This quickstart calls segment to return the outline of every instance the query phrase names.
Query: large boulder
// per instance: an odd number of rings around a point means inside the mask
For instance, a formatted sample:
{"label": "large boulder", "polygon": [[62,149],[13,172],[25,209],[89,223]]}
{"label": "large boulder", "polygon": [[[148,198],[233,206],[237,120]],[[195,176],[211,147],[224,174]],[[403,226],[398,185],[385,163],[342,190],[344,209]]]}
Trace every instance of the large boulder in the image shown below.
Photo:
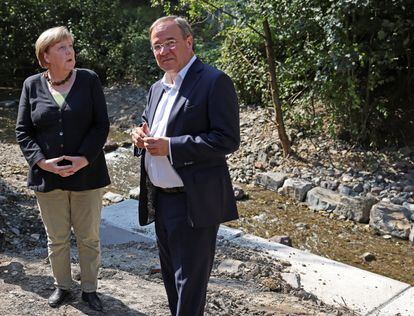
{"label": "large boulder", "polygon": [[373,198],[352,197],[341,194],[337,192],[319,187],[315,187],[307,193],[306,201],[309,207],[314,210],[318,210],[333,211],[336,215],[341,215],[348,219],[358,222],[364,223],[368,223],[369,221],[371,207],[378,201]]}
{"label": "large boulder", "polygon": [[361,223],[369,223],[371,209],[374,204],[378,202],[376,198],[370,197],[357,197],[341,196],[340,202],[336,208],[333,213],[338,215],[342,215],[351,220]]}
{"label": "large boulder", "polygon": [[289,178],[284,181],[282,188],[280,188],[282,189],[277,191],[281,193],[281,194],[289,196],[298,201],[302,202],[305,200],[307,192],[314,186],[313,183],[305,180],[293,178]]}
{"label": "large boulder", "polygon": [[387,234],[404,239],[408,239],[411,230],[413,213],[403,206],[382,201],[373,206],[371,210],[370,219],[369,224],[383,234]]}
{"label": "large boulder", "polygon": [[269,190],[276,191],[282,186],[287,176],[285,173],[277,172],[268,172],[266,173],[261,173],[257,174],[256,179],[256,185],[262,186],[263,187]]}

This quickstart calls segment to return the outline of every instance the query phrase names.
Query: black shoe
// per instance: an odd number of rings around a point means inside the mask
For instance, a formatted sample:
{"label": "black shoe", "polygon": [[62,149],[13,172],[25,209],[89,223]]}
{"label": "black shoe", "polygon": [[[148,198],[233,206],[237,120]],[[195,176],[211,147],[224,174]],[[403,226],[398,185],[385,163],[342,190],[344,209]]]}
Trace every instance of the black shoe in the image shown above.
{"label": "black shoe", "polygon": [[95,292],[86,293],[88,292],[82,292],[82,297],[83,301],[87,302],[90,308],[97,311],[102,311],[103,309],[101,301],[97,295],[97,293]]}
{"label": "black shoe", "polygon": [[48,303],[51,307],[55,308],[62,304],[65,300],[66,298],[70,297],[70,292],[69,290],[65,290],[58,288],[56,288],[54,292],[52,294],[48,299]]}

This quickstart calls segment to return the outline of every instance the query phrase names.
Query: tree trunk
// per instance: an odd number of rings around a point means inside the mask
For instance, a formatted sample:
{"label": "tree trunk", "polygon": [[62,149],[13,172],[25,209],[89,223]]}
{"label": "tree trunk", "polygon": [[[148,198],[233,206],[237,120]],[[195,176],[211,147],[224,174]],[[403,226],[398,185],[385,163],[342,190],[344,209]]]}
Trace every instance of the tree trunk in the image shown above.
{"label": "tree trunk", "polygon": [[284,157],[286,157],[291,153],[290,141],[286,133],[286,132],[283,120],[282,105],[279,96],[278,86],[276,78],[276,69],[274,59],[273,43],[269,25],[267,18],[263,22],[263,26],[265,35],[267,60],[270,79],[271,90],[273,107],[274,107],[276,119],[276,124],[278,132],[279,137],[283,148]]}

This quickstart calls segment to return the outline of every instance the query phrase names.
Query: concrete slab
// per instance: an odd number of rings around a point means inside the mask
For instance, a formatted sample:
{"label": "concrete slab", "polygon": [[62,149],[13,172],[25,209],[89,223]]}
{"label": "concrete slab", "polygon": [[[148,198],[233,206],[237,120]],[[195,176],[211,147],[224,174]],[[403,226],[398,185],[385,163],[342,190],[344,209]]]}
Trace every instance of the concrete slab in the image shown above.
{"label": "concrete slab", "polygon": [[386,316],[393,315],[406,316],[410,316],[414,315],[414,288],[412,287],[401,293],[396,297],[379,308],[369,313],[368,315],[377,316]]}
{"label": "concrete slab", "polygon": [[154,224],[153,223],[149,225],[145,226],[140,226],[138,222],[138,200],[129,199],[118,203],[107,206],[103,208],[101,218],[107,223],[115,227],[121,228],[129,232],[142,234],[146,237],[155,241],[156,240]]}
{"label": "concrete slab", "polygon": [[[265,239],[255,236],[247,234],[230,241],[241,246],[263,251],[276,258],[291,262],[290,270],[299,274],[300,278],[300,283],[304,290],[315,295],[325,303],[340,306],[345,306],[351,310],[363,315],[388,302],[405,290],[411,287],[408,284],[341,263],[284,245],[271,242]],[[401,306],[401,310],[407,308],[406,306]],[[393,313],[387,315],[394,315]]]}
{"label": "concrete slab", "polygon": [[[134,233],[139,233],[151,239],[156,240],[154,224],[152,224],[145,226],[140,226],[138,223],[138,201],[130,199],[120,202],[103,208],[102,213],[102,220],[115,227],[118,227]],[[223,239],[230,240],[241,236],[243,233],[241,230],[227,227],[221,224],[218,234],[218,238]]]}
{"label": "concrete slab", "polygon": [[137,242],[152,243],[153,245],[154,241],[148,238],[141,234],[133,233],[121,228],[116,227],[105,222],[105,220],[102,220],[100,230],[100,237],[101,245],[104,246],[110,245],[127,243],[133,241]]}
{"label": "concrete slab", "polygon": [[220,225],[218,233],[218,239],[231,240],[235,238],[237,238],[243,235],[244,233],[244,232],[238,229],[231,228],[223,225]]}

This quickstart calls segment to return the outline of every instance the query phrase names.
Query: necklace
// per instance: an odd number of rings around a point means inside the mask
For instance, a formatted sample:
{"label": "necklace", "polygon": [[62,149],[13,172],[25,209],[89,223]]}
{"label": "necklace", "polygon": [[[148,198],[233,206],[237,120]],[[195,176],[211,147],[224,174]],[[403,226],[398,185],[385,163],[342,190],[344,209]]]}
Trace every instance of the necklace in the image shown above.
{"label": "necklace", "polygon": [[45,78],[51,86],[52,85],[57,86],[62,85],[68,81],[71,77],[73,72],[73,70],[71,70],[68,75],[64,79],[60,81],[56,81],[56,82],[51,80],[49,76],[49,71],[44,72],[43,74]]}

